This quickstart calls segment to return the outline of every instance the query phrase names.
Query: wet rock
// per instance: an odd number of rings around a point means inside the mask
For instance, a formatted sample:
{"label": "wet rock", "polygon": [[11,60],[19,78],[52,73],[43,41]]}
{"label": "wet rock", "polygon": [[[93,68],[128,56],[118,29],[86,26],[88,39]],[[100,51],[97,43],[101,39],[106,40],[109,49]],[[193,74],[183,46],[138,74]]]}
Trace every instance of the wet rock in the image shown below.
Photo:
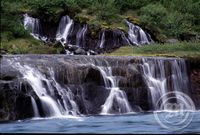
{"label": "wet rock", "polygon": [[81,55],[87,55],[86,51],[84,49],[78,48],[79,49],[75,50],[74,54]]}
{"label": "wet rock", "polygon": [[90,50],[87,52],[89,55],[98,55],[98,53],[94,51]]}
{"label": "wet rock", "polygon": [[70,45],[67,45],[69,51],[73,51],[73,52],[77,50],[79,47],[74,45],[68,44]]}
{"label": "wet rock", "polygon": [[127,71],[127,67],[114,67],[113,66],[112,71],[113,76],[126,76],[127,74],[126,69]]}
{"label": "wet rock", "polygon": [[190,74],[191,85],[191,89],[192,95],[191,95],[193,100],[195,104],[197,109],[200,109],[200,69],[193,69],[195,68],[191,69]]}
{"label": "wet rock", "polygon": [[[144,111],[151,110],[151,100],[149,100],[148,89],[147,87],[141,87],[133,88],[125,87],[127,88],[121,88],[124,89],[124,90],[128,96],[128,100],[134,111]],[[138,109],[139,108],[141,109]]]}
{"label": "wet rock", "polygon": [[79,101],[78,103],[79,107],[80,105],[84,106],[82,110],[83,114],[99,114],[101,111],[101,105],[104,104],[105,101],[107,96],[109,95],[109,89],[108,91],[105,87],[101,86],[98,86],[93,83],[87,83],[89,84],[84,84],[82,88],[84,88],[81,91],[81,95],[77,96],[79,97]]}
{"label": "wet rock", "polygon": [[29,118],[34,116],[33,111],[32,103],[31,102],[31,98],[28,94],[28,91],[27,93],[23,93],[26,91],[23,91],[20,87],[21,82],[18,82],[16,79],[16,81],[0,83],[0,121],[10,120],[14,120],[23,119]]}
{"label": "wet rock", "polygon": [[93,68],[89,68],[89,69],[84,81],[86,83],[93,83],[97,85],[104,85],[104,80],[100,71],[98,70]]}

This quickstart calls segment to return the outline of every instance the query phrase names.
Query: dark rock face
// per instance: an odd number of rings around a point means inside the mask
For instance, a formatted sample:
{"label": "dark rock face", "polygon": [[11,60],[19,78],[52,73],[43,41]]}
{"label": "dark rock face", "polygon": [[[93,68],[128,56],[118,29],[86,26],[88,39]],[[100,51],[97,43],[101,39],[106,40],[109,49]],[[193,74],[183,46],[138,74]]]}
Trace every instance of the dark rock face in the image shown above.
{"label": "dark rock face", "polygon": [[[73,45],[75,47],[71,47],[69,48],[67,44],[66,46],[64,47],[70,51],[75,51],[74,55],[86,55],[86,53],[84,51],[92,50],[98,53],[109,52],[124,45],[128,45],[129,43],[129,42],[124,32],[118,29],[113,29],[115,30],[110,29],[106,29],[99,32],[96,38],[92,38],[90,28],[86,31],[84,39],[80,38],[81,39],[78,39],[77,34],[78,33],[79,33],[83,26],[82,25],[78,23],[74,23],[73,26],[73,28],[68,37],[68,40],[69,44]],[[77,44],[77,40],[78,40],[80,40],[80,44],[78,46]],[[100,46],[101,42],[103,42],[102,45],[102,49]],[[82,49],[80,49],[76,50],[77,46]]]}
{"label": "dark rock face", "polygon": [[189,70],[189,74],[188,72],[190,79],[191,87],[192,91],[191,94],[192,98],[196,104],[196,108],[199,109],[200,109],[200,64],[199,60],[188,60]]}
{"label": "dark rock face", "polygon": [[102,76],[99,70],[98,69],[90,68],[88,71],[88,73],[86,77],[85,78],[84,82],[87,83],[92,83],[98,85],[104,85],[103,77]]}
{"label": "dark rock face", "polygon": [[195,103],[199,103],[197,104],[196,105],[196,106],[199,110],[200,106],[200,70],[198,69],[191,71],[190,77],[191,79],[192,89],[193,87],[192,96],[194,97]]}
{"label": "dark rock face", "polygon": [[[31,87],[25,82],[15,79],[14,80],[11,76],[8,81],[8,76],[5,78],[3,78],[1,79],[0,87],[1,91],[0,89],[0,120],[12,120],[29,118],[34,116],[33,113],[32,105],[31,100]],[[6,79],[4,80],[2,80],[2,79]]]}
{"label": "dark rock face", "polygon": [[97,86],[96,84],[92,83],[88,83],[84,85],[83,85],[82,89],[78,92],[80,92],[77,96],[75,100],[77,101],[80,111],[81,114],[99,114],[101,111],[101,106],[105,101],[109,93],[109,92],[105,87],[101,86]]}
{"label": "dark rock face", "polygon": [[[123,45],[128,45],[129,43],[128,39],[126,38],[125,33],[118,29],[113,29],[115,30],[110,29],[106,29],[106,30],[101,31],[98,36],[99,38],[99,44],[98,42],[94,49],[95,50],[99,50],[103,52],[108,52],[120,47]],[[101,44],[101,40],[100,40],[102,37],[104,33],[104,43],[102,44],[102,48],[98,45]]]}
{"label": "dark rock face", "polygon": [[190,74],[191,87],[192,93],[191,94],[192,98],[196,104],[196,108],[199,109],[200,109],[200,74],[199,61],[198,63],[192,64],[191,63],[190,69],[189,76]]}

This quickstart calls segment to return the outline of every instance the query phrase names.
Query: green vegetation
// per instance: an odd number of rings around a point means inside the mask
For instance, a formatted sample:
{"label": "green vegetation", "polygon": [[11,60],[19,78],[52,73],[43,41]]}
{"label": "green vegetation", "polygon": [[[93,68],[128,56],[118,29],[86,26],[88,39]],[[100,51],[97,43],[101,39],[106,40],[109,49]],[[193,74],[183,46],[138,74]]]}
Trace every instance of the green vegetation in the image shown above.
{"label": "green vegetation", "polygon": [[[35,17],[40,18],[44,22],[49,24],[56,25],[62,16],[67,14],[71,16],[73,19],[82,23],[88,23],[93,37],[97,37],[97,32],[102,29],[112,28],[113,29],[118,28],[127,31],[127,26],[125,25],[123,20],[126,19],[140,26],[151,34],[154,39],[160,42],[164,42],[170,38],[175,38],[181,40],[194,40],[199,42],[200,36],[200,1],[198,0],[137,0],[1,0],[1,7],[0,11],[1,17],[1,49],[6,50],[11,53],[13,52],[24,53],[32,53],[32,51],[28,51],[28,49],[33,49],[38,47],[42,47],[43,43],[34,41],[24,29],[21,21],[23,13],[27,13]],[[17,46],[18,50],[11,51],[10,49],[15,42],[16,47]],[[156,46],[159,50],[160,46],[156,45],[149,48],[155,48],[153,49],[157,51]],[[170,44],[160,47],[165,49],[169,48]],[[147,49],[148,46],[145,47],[136,49],[136,50],[140,50]],[[174,51],[173,47],[179,46],[177,45],[173,45],[172,49],[167,52]],[[55,47],[50,46],[50,50],[54,50]],[[19,47],[18,43],[25,44],[20,46]],[[45,50],[46,46],[40,50]],[[57,52],[55,51],[49,51],[52,52]],[[180,47],[187,46],[184,45]]]}
{"label": "green vegetation", "polygon": [[143,0],[141,3],[141,0],[14,0],[1,0],[1,38],[6,38],[8,39],[13,38],[17,38],[25,36],[26,34],[21,27],[20,23],[20,19],[19,15],[26,12],[41,19],[45,22],[52,23],[57,23],[62,15],[67,14],[73,17],[82,22],[86,22],[90,24],[94,27],[105,28],[120,28],[126,30],[123,19],[128,18],[134,18],[131,21],[136,19],[138,24],[149,31],[159,34],[157,39],[165,37],[181,38],[185,36],[192,36],[199,35],[200,31],[200,11],[200,0],[159,0],[161,1],[153,0]]}
{"label": "green vegetation", "polygon": [[114,52],[105,54],[105,55],[114,56],[158,56],[175,57],[180,57],[185,58],[183,57],[189,58],[187,57],[196,58],[200,58],[200,43],[194,42],[181,42],[183,43],[169,44],[160,44],[146,45],[142,47],[138,47],[126,46],[122,47],[115,51]]}
{"label": "green vegetation", "polygon": [[52,54],[61,53],[65,50],[62,49],[64,48],[59,45],[55,45],[45,44],[32,38],[20,38],[16,39],[8,41],[2,41],[1,44],[2,50],[0,51],[4,51],[9,54]]}

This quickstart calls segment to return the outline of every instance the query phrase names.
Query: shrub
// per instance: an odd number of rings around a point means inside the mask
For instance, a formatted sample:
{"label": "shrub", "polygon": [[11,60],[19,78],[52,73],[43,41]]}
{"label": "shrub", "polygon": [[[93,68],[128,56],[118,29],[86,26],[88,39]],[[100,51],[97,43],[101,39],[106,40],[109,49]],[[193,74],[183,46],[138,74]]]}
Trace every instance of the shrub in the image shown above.
{"label": "shrub", "polygon": [[154,25],[162,27],[164,22],[161,22],[164,20],[162,19],[166,17],[168,12],[167,11],[165,7],[164,7],[160,4],[150,4],[146,6],[141,8],[140,13],[139,11],[141,21],[148,23],[150,23]]}
{"label": "shrub", "polygon": [[140,9],[140,8],[145,6],[151,3],[153,3],[157,1],[155,0],[141,0],[143,1],[139,0],[115,0],[115,4],[119,7],[120,11],[124,12],[124,11],[132,9],[132,10],[136,10]]}
{"label": "shrub", "polygon": [[105,21],[110,24],[111,23],[115,21],[116,19],[117,21],[119,11],[117,7],[116,7],[114,3],[116,1],[112,0],[97,0],[96,2],[95,0],[90,8],[93,12],[93,13],[97,14],[97,19]]}
{"label": "shrub", "polygon": [[192,15],[188,14],[182,14],[178,12],[176,12],[168,14],[166,18],[163,19],[165,23],[164,24],[164,33],[170,35],[168,36],[172,36],[179,37],[179,35],[185,33],[189,33],[193,32],[192,29],[192,21],[190,20],[194,20],[194,17]]}
{"label": "shrub", "polygon": [[24,29],[21,23],[20,17],[19,16],[18,9],[20,6],[19,1],[18,3],[14,2],[14,6],[13,4],[10,0],[6,1],[7,0],[2,0],[1,3],[1,11],[0,9],[1,15],[1,19],[0,17],[1,23],[1,39],[5,40],[9,40],[13,38],[26,37],[28,35],[26,31]]}

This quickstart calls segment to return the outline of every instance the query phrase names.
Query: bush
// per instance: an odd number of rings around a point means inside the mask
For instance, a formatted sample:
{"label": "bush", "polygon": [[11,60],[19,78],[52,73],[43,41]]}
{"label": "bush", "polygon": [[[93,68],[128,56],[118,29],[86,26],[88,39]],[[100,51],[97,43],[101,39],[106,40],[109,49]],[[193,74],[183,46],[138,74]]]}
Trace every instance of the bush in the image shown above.
{"label": "bush", "polygon": [[30,0],[32,1],[27,0],[26,2],[29,7],[31,8],[32,14],[38,18],[39,18],[45,22],[50,23],[57,23],[59,20],[61,15],[65,12],[69,11],[73,12],[77,12],[81,10],[80,9],[78,5],[76,0],[51,0],[53,1],[47,0]]}
{"label": "bush", "polygon": [[182,14],[178,12],[176,12],[168,14],[166,18],[163,19],[165,23],[164,24],[164,33],[169,35],[170,36],[180,37],[178,36],[184,33],[189,33],[193,32],[192,29],[192,20],[194,20],[194,17],[192,15],[188,14]]}
{"label": "bush", "polygon": [[141,7],[140,13],[139,11],[141,21],[148,23],[150,23],[157,26],[162,27],[164,22],[163,23],[163,18],[165,18],[166,17],[168,12],[167,11],[165,7],[164,7],[160,4],[151,4],[146,6],[142,8]]}
{"label": "bush", "polygon": [[2,0],[1,3],[1,11],[0,9],[1,15],[1,40],[9,40],[15,38],[24,37],[28,36],[27,32],[24,29],[20,19],[18,9],[20,6],[19,2],[14,2],[14,6],[13,4],[10,0],[6,1],[7,0]]}
{"label": "bush", "polygon": [[76,0],[79,7],[83,8],[87,8],[91,6],[94,1],[95,0]]}
{"label": "bush", "polygon": [[[197,32],[199,31],[200,33],[200,27],[199,29],[200,21],[200,1],[198,0],[173,0],[165,1],[167,0],[162,0],[161,2],[165,7],[170,9],[171,10],[171,14],[168,16],[172,16],[172,13],[176,12],[174,15],[175,16],[176,16],[178,21],[182,20],[184,24],[187,23],[187,26],[185,27],[188,27],[188,24],[193,26],[190,28]],[[181,13],[180,16],[177,16],[177,12],[178,12]],[[180,19],[181,18],[183,19]]]}
{"label": "bush", "polygon": [[146,5],[154,2],[157,0],[141,0],[143,1],[139,0],[115,0],[115,5],[119,8],[121,12],[125,12],[124,11],[132,9],[132,10],[136,10],[141,8],[142,7],[146,6]]}
{"label": "bush", "polygon": [[96,15],[97,13],[97,19],[105,21],[110,24],[111,23],[115,21],[116,19],[117,21],[119,10],[115,5],[114,2],[116,1],[112,0],[97,0],[99,1],[94,1],[92,6],[91,9]]}

